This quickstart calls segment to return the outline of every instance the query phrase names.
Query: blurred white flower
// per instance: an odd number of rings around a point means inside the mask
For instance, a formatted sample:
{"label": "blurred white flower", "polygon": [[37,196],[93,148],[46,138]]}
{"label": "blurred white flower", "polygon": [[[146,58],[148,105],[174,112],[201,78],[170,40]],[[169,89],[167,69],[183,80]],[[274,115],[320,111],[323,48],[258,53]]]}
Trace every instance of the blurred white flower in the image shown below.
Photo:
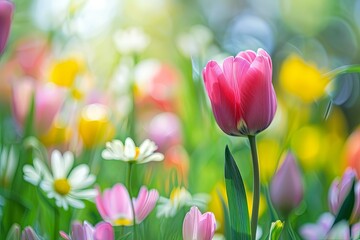
{"label": "blurred white flower", "polygon": [[149,162],[154,161],[161,161],[164,159],[164,155],[154,151],[158,150],[156,144],[147,138],[139,147],[135,146],[134,141],[130,138],[126,138],[125,145],[119,140],[116,139],[111,142],[106,142],[106,149],[103,150],[102,155],[103,158],[109,160],[119,160],[127,162],[132,162],[140,164]]}
{"label": "blurred white flower", "polygon": [[123,54],[136,54],[140,53],[145,50],[145,49],[149,44],[150,42],[150,38],[139,28],[133,27],[124,30],[120,30],[115,33],[114,36],[114,41],[118,51]]}
{"label": "blurred white flower", "polygon": [[8,147],[0,145],[0,179],[5,183],[11,182],[13,178],[18,162],[18,156],[15,150],[14,151],[14,146],[8,146]]}
{"label": "blurred white flower", "polygon": [[206,206],[209,200],[209,196],[206,194],[196,194],[192,196],[188,190],[183,187],[176,187],[171,191],[170,196],[169,198],[160,197],[158,201],[157,214],[157,218],[164,217],[171,217],[175,216],[179,209],[180,209],[185,206],[196,206],[200,208],[201,209],[205,209]]}
{"label": "blurred white flower", "polygon": [[38,159],[34,159],[34,167],[27,165],[24,166],[24,179],[34,185],[39,185],[47,194],[48,198],[55,198],[56,204],[59,207],[63,207],[66,211],[70,205],[75,208],[82,208],[86,205],[79,199],[90,199],[95,197],[97,193],[95,189],[85,189],[95,182],[95,176],[90,173],[90,169],[86,164],[82,164],[72,169],[74,161],[73,153],[69,152],[65,152],[62,156],[58,150],[53,150],[51,157],[51,174],[47,167]]}
{"label": "blurred white flower", "polygon": [[213,39],[213,36],[211,32],[207,27],[200,25],[195,25],[190,28],[189,32],[181,34],[177,39],[177,46],[180,51],[184,56],[189,57],[190,57],[194,55],[196,56],[202,53],[210,44]]}
{"label": "blurred white flower", "polygon": [[46,174],[48,178],[49,173],[50,174],[47,170],[47,168],[43,162],[40,159],[36,158],[35,158],[33,162],[33,166],[31,165],[25,165],[23,168],[24,176],[24,180],[36,186],[38,186],[45,175]]}

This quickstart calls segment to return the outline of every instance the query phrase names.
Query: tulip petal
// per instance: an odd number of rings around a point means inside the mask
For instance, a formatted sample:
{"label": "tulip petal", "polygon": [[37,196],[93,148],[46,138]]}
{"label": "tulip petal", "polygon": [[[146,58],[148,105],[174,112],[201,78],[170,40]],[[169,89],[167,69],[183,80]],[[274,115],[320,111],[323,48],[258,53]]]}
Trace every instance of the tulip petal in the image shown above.
{"label": "tulip petal", "polygon": [[205,69],[204,75],[204,79],[213,110],[214,116],[220,128],[226,133],[232,135],[238,135],[236,124],[236,104],[234,100],[234,90],[229,86],[223,73],[221,69],[218,64],[214,61],[210,61],[207,65]]}
{"label": "tulip petal", "polygon": [[267,59],[262,56],[257,56],[256,58],[247,72],[246,77],[241,86],[240,85],[242,95],[241,102],[243,118],[248,128],[250,134],[255,134],[263,130],[269,126],[275,114],[276,106],[277,105],[273,106],[275,93],[271,82],[272,76],[272,71],[269,66]]}
{"label": "tulip petal", "polygon": [[93,236],[94,238],[94,240],[102,240],[104,239],[109,240],[113,240],[114,238],[114,231],[112,225],[106,222],[100,222],[102,223],[98,223],[95,227],[95,231]]}

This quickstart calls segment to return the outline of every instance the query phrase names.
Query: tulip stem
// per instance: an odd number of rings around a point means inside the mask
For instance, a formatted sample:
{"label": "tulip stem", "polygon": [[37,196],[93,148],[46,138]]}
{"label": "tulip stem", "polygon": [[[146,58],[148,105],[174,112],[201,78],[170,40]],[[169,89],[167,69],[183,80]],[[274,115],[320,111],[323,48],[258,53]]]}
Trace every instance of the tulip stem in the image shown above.
{"label": "tulip stem", "polygon": [[133,239],[137,239],[136,236],[136,221],[134,205],[132,199],[133,197],[131,183],[131,177],[133,165],[133,163],[129,163],[127,181],[127,186],[129,194],[131,204],[133,219]]}
{"label": "tulip stem", "polygon": [[253,168],[253,205],[252,209],[251,226],[251,235],[253,240],[256,239],[256,235],[258,216],[259,207],[260,191],[260,184],[259,171],[258,158],[255,135],[249,135],[248,137],[250,145],[252,158]]}

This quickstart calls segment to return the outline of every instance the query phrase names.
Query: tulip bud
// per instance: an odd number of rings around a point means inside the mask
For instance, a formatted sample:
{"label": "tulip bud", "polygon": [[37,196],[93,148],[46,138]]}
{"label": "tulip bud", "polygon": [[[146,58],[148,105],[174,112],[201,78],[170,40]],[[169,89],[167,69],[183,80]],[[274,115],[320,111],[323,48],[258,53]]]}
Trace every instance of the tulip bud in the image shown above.
{"label": "tulip bud", "polygon": [[275,221],[277,222],[272,222],[269,235],[269,239],[272,240],[278,240],[280,237],[282,231],[284,227],[284,223],[279,220]]}
{"label": "tulip bud", "polygon": [[29,227],[27,227],[22,231],[21,240],[40,240],[39,236],[38,236],[32,228],[28,226]]}
{"label": "tulip bud", "polygon": [[350,223],[356,222],[360,217],[360,182],[358,182],[356,173],[354,169],[348,168],[343,175],[342,180],[336,179],[332,182],[329,191],[329,201],[330,211],[335,215],[337,215],[352,187],[353,181],[357,181],[355,187],[355,200],[354,205],[350,219]]}
{"label": "tulip bud", "polygon": [[284,161],[278,170],[275,174],[272,180],[270,187],[270,194],[272,202],[275,208],[279,211],[286,216],[295,208],[299,205],[303,197],[303,186],[300,171],[295,161],[294,155],[290,152],[286,156]]}
{"label": "tulip bud", "polygon": [[10,30],[14,9],[14,5],[12,2],[5,0],[0,0],[0,55],[2,54],[5,48],[8,38]]}
{"label": "tulip bud", "polygon": [[227,134],[235,136],[243,136],[254,135],[262,131],[268,127],[274,118],[277,106],[277,102],[275,92],[272,83],[272,63],[271,58],[267,52],[262,49],[258,49],[257,53],[249,50],[240,53],[235,57],[229,57],[225,59],[222,67],[216,62],[212,60],[208,62],[203,71],[203,76],[206,88],[212,107],[215,118],[220,128]]}
{"label": "tulip bud", "polygon": [[191,240],[195,239],[200,240],[211,240],[214,235],[214,234],[216,227],[216,223],[215,218],[213,213],[209,212],[202,214],[201,213],[197,207],[192,207],[188,213],[186,215],[184,219],[183,226],[183,239],[186,240]]}

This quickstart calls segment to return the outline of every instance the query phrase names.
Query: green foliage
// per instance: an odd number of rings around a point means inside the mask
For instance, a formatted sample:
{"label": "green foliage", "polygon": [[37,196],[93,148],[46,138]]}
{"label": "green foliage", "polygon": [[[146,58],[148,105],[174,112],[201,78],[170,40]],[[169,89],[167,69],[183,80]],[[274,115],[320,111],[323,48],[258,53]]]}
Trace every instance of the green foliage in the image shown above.
{"label": "green foliage", "polygon": [[230,220],[231,228],[231,239],[245,239],[243,240],[251,239],[249,218],[247,202],[244,184],[238,168],[230,152],[228,147],[226,145],[225,154],[225,174],[226,190],[228,199]]}

